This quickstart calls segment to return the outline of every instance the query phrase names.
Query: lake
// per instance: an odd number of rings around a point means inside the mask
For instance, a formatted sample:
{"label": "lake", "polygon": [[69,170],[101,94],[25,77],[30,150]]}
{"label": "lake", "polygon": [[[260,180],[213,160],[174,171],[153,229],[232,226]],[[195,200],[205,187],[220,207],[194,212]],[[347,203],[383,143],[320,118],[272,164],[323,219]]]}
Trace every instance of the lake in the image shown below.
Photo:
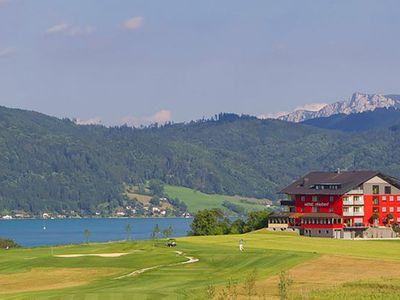
{"label": "lake", "polygon": [[11,220],[0,220],[0,237],[12,239],[22,246],[27,247],[51,245],[72,244],[81,243],[85,242],[84,231],[87,228],[91,233],[89,240],[91,242],[104,242],[122,240],[127,239],[127,234],[125,230],[126,225],[130,223],[132,230],[131,239],[136,240],[145,240],[150,238],[153,228],[157,223],[161,230],[172,225],[174,237],[185,236],[190,229],[192,218],[127,218],[121,219],[103,218],[95,219],[52,219],[43,220],[39,219]]}

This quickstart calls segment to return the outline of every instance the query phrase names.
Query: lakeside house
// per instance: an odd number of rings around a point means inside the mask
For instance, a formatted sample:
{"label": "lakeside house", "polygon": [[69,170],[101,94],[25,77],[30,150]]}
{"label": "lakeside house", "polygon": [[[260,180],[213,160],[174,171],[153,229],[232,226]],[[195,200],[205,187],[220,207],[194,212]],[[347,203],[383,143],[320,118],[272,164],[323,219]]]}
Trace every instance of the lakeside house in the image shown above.
{"label": "lakeside house", "polygon": [[286,194],[288,199],[280,201],[281,205],[285,207],[284,212],[274,213],[269,216],[268,223],[268,230],[295,231],[302,235],[310,236],[340,238],[391,238],[397,236],[390,226],[400,222],[400,180],[377,171],[341,171],[335,172],[310,172],[283,189],[281,193]]}

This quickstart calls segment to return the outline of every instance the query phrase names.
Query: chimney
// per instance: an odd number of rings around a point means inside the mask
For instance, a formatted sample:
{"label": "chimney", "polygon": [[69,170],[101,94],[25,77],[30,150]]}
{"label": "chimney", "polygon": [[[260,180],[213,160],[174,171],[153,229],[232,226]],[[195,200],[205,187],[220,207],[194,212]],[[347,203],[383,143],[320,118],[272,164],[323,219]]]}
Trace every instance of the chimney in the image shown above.
{"label": "chimney", "polygon": [[341,173],[341,169],[339,168],[338,167],[336,173],[339,174]]}

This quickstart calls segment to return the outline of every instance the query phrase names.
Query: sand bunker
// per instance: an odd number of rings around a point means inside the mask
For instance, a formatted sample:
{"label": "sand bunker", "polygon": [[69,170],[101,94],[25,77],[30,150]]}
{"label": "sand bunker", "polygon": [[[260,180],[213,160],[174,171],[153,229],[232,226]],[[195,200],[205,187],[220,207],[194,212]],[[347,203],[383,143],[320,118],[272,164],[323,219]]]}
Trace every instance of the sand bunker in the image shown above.
{"label": "sand bunker", "polygon": [[76,254],[58,255],[54,255],[55,257],[68,258],[84,257],[88,256],[103,257],[107,258],[118,257],[123,256],[128,254],[130,253],[104,253],[100,254]]}

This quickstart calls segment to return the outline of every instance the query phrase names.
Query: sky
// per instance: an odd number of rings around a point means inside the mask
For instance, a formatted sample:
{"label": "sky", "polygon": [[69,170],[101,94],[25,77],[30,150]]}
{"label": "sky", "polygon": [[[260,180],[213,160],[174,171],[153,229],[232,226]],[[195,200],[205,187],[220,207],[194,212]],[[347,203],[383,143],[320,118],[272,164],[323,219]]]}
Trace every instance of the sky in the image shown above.
{"label": "sky", "polygon": [[330,103],[348,98],[354,92],[393,94],[400,93],[400,1],[382,0],[290,0],[271,1],[267,0],[167,0],[0,0],[0,105],[37,111],[54,116],[76,118],[82,123],[99,123],[107,125],[135,125],[169,121],[180,122],[209,117],[220,112],[230,112],[260,116],[270,116],[315,103]]}

